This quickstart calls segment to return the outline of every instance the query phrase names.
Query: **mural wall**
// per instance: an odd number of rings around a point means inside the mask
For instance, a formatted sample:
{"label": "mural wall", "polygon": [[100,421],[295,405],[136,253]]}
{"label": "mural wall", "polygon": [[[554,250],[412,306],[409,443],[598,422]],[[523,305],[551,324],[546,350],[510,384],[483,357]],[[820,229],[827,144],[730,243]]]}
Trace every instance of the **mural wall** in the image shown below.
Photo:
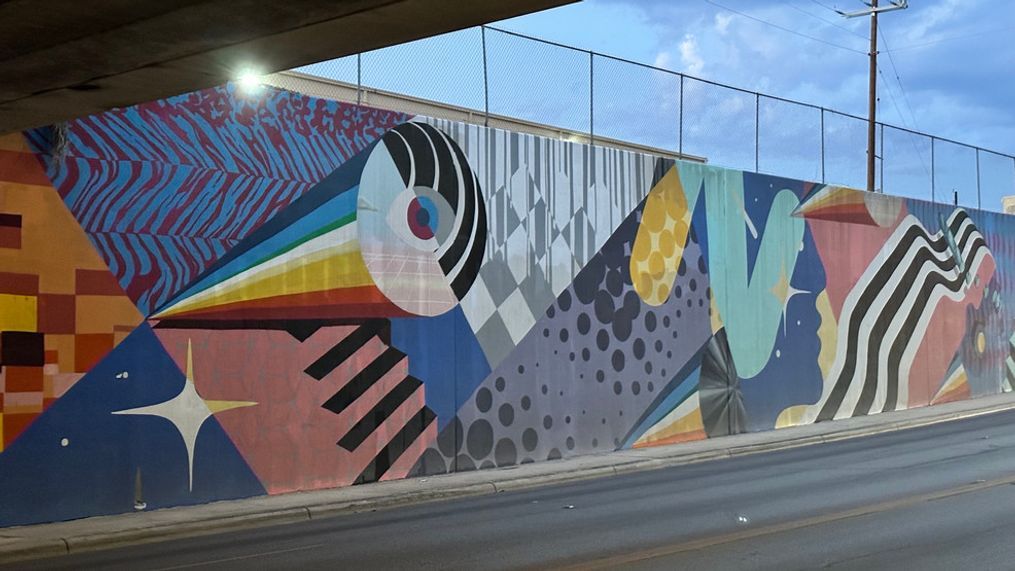
{"label": "mural wall", "polygon": [[1015,218],[993,214],[371,109],[271,90],[243,96],[228,85],[0,139],[0,525],[15,525],[549,460],[585,453],[658,445],[865,415],[1009,391],[1015,374]]}

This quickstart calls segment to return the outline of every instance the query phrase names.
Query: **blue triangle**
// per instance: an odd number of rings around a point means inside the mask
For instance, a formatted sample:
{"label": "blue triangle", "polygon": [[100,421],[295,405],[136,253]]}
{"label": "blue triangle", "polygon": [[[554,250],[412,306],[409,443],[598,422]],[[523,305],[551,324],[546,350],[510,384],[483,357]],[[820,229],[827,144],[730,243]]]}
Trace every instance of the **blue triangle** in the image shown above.
{"label": "blue triangle", "polygon": [[437,415],[439,431],[443,429],[454,417],[461,405],[491,372],[487,359],[460,306],[442,315],[424,319],[412,318],[401,318],[391,319],[391,345],[409,356],[409,374],[424,382],[427,406]]}
{"label": "blue triangle", "polygon": [[[134,510],[136,473],[140,470],[143,500],[149,509],[260,495],[266,492],[214,417],[204,421],[195,448],[193,492],[189,489],[187,453],[178,429],[165,419],[153,416],[113,415],[113,411],[151,405],[173,398],[181,389],[186,379],[147,324],[141,325],[21,434],[0,456],[0,526],[20,525],[128,512]],[[126,370],[128,378],[116,378]]]}

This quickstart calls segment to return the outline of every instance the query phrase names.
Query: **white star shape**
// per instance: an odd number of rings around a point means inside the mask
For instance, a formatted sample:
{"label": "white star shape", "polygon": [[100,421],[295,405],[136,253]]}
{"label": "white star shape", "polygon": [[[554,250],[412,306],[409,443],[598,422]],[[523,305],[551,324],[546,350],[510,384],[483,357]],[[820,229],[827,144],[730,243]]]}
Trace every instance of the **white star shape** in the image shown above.
{"label": "white star shape", "polygon": [[174,397],[164,402],[142,407],[112,412],[117,415],[141,415],[162,417],[173,424],[180,434],[187,450],[189,478],[189,490],[193,491],[193,475],[194,453],[197,437],[205,421],[216,413],[235,408],[254,406],[257,402],[243,401],[223,401],[205,400],[197,392],[194,381],[191,343],[188,339],[186,380],[180,392]]}

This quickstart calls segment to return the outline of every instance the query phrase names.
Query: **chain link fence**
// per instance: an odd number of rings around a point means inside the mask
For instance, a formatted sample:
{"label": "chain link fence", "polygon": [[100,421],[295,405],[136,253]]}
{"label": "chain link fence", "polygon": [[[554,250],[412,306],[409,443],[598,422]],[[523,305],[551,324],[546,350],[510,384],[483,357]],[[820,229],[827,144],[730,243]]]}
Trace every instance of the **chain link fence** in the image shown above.
{"label": "chain link fence", "polygon": [[[384,100],[387,107],[411,112],[419,109],[418,102],[428,102],[427,115],[492,124],[495,118],[537,127],[537,131],[595,143],[619,142],[662,155],[699,158],[720,166],[858,188],[866,188],[867,120],[863,117],[717,83],[677,72],[490,27],[481,26],[303,67],[293,71],[348,85],[357,94],[372,92],[402,95]],[[876,190],[906,197],[1002,211],[1002,197],[1015,195],[1015,156],[879,122],[876,127]]]}

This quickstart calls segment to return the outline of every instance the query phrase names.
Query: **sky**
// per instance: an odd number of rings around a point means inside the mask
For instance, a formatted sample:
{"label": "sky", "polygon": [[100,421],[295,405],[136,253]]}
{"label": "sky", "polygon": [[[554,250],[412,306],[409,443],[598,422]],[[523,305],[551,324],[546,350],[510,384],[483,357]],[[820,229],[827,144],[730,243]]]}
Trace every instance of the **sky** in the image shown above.
{"label": "sky", "polygon": [[[844,19],[833,10],[855,11],[866,7],[858,0],[588,0],[574,4],[496,23],[498,27],[686,73],[698,77],[867,117],[869,18]],[[1015,43],[1009,41],[1015,31],[1015,2],[1004,0],[911,0],[908,8],[879,16],[879,121],[1015,155],[1015,73]],[[885,156],[894,150],[898,161],[886,161],[885,185],[900,194],[919,195],[929,183],[930,144],[889,130]],[[957,187],[965,203],[972,200],[975,172],[975,154],[944,144],[935,144],[938,194]],[[1015,191],[1008,160],[981,155],[981,173],[985,206],[992,207],[997,196]],[[857,167],[855,157],[841,169],[853,173]],[[856,184],[857,176],[842,174],[851,183]],[[851,145],[858,135],[851,131]]]}
{"label": "sky", "polygon": [[[867,117],[869,18],[845,19],[834,11],[864,9],[861,0],[589,0],[491,24],[492,26],[713,81]],[[1008,0],[910,0],[909,8],[879,16],[878,121],[1015,155],[1015,42],[1015,3]],[[678,77],[601,58],[596,59],[590,105],[588,54],[540,44],[487,31],[489,106],[491,112],[596,134],[668,149],[678,148]],[[859,187],[865,185],[865,122],[825,115],[824,169],[822,173],[820,112],[764,100],[757,111],[760,118],[758,168],[764,172]],[[885,135],[883,177],[879,166],[877,186],[891,193],[923,198],[959,193],[961,204],[997,209],[1001,195],[1015,194],[1015,161],[981,152],[981,192],[977,192],[975,152],[967,149],[935,142],[933,170],[929,140],[888,129]],[[484,108],[480,33],[473,29],[363,54],[363,84],[478,109]],[[685,86],[683,149],[719,165],[750,170],[755,166],[753,96],[689,81]],[[343,63],[322,64],[317,73],[355,82],[355,62],[347,57]],[[595,108],[594,125],[589,124],[589,105]]]}
{"label": "sky", "polygon": [[[848,11],[866,7],[858,0],[588,0],[574,4],[496,23],[498,27],[659,66],[727,84],[866,116],[869,36],[869,18],[842,19],[832,8]],[[1011,104],[1015,90],[1015,43],[1010,41],[1015,29],[1015,3],[1004,0],[911,0],[909,9],[882,14],[878,23],[884,39],[878,50],[889,50],[892,56],[880,55],[880,115],[885,121],[1015,155],[1015,113]],[[796,35],[776,26],[817,38],[825,43]]]}

